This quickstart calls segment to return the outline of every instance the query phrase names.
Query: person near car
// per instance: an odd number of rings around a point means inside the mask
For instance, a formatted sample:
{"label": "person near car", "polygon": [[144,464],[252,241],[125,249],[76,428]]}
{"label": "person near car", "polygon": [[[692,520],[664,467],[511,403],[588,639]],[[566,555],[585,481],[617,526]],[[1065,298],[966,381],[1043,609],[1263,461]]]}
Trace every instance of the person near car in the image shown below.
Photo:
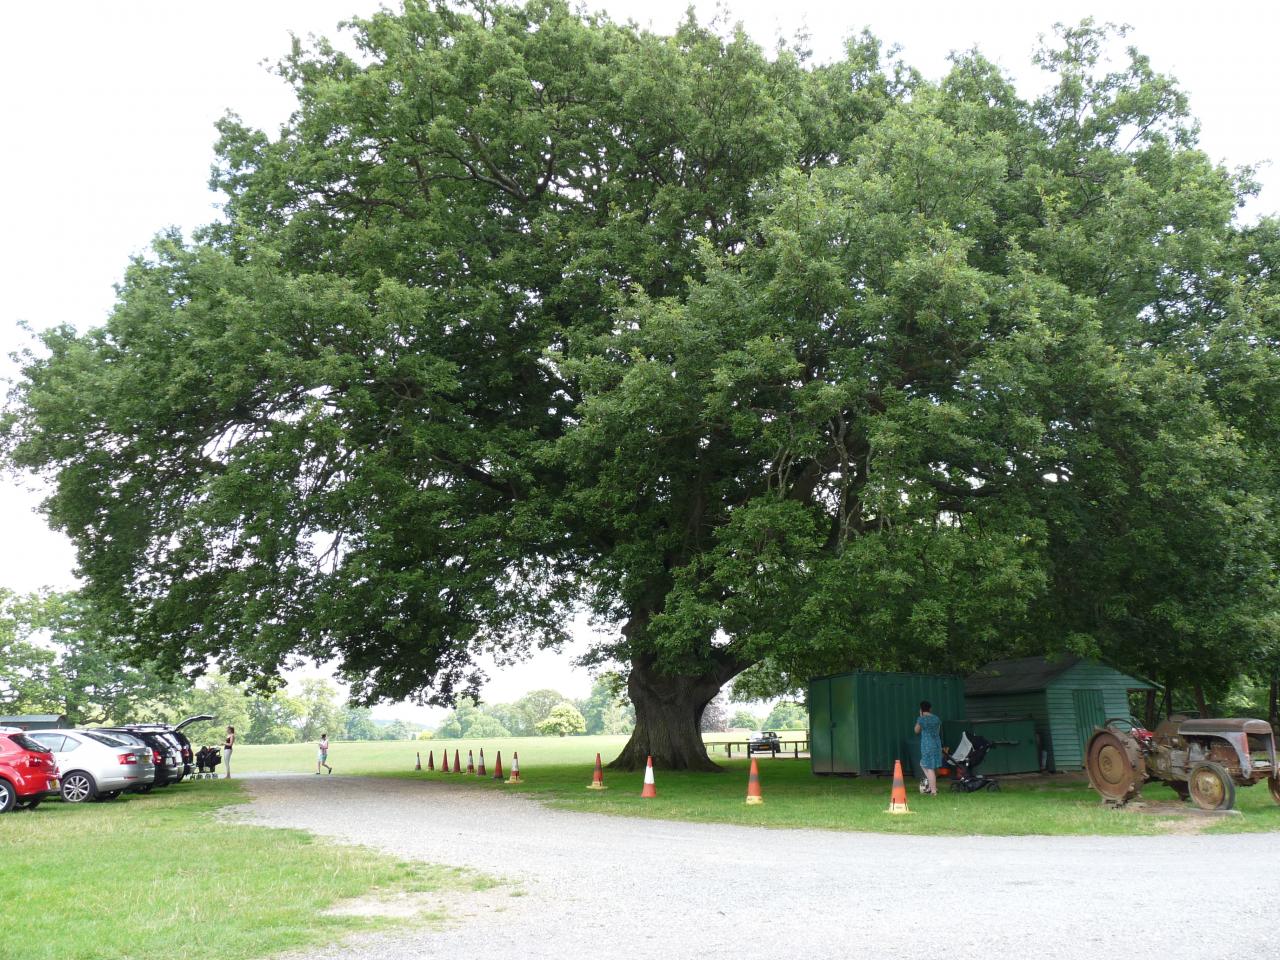
{"label": "person near car", "polygon": [[226,779],[231,777],[231,759],[235,741],[235,730],[234,726],[228,726],[222,753]]}
{"label": "person near car", "polygon": [[920,736],[920,764],[927,782],[927,794],[937,796],[937,769],[941,764],[941,719],[933,714],[931,703],[926,700],[920,702],[920,711],[913,731]]}
{"label": "person near car", "polygon": [[323,733],[318,743],[317,764],[316,775],[320,775],[320,769],[322,766],[327,768],[329,774],[332,774],[332,768],[327,762],[329,743],[327,733]]}

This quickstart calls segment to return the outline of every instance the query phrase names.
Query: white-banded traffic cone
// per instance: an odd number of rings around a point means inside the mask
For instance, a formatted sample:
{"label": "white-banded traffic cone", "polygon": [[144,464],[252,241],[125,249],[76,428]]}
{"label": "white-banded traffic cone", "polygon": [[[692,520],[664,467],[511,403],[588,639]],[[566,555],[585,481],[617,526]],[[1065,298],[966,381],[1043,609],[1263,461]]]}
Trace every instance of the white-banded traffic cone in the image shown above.
{"label": "white-banded traffic cone", "polygon": [[650,755],[647,759],[647,764],[641,796],[641,798],[656,798],[656,787],[653,769],[652,758]]}

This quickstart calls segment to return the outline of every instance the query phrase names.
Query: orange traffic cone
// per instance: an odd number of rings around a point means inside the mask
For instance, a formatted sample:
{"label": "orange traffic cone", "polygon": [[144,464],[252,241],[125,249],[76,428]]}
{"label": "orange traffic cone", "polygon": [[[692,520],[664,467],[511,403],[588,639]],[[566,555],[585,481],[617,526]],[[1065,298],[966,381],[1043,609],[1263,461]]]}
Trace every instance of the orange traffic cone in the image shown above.
{"label": "orange traffic cone", "polygon": [[460,761],[460,751],[455,748],[454,765],[454,774],[460,774],[464,772]]}
{"label": "orange traffic cone", "polygon": [[447,749],[442,752],[442,765],[441,769],[443,773],[449,773],[450,769]]}
{"label": "orange traffic cone", "polygon": [[498,750],[496,757],[493,778],[498,781],[502,781],[504,778],[502,767],[501,754]]}
{"label": "orange traffic cone", "polygon": [[479,761],[476,772],[476,775],[480,777],[486,777],[487,775],[483,751],[482,747],[479,751]]}
{"label": "orange traffic cone", "polygon": [[474,754],[472,750],[469,750],[468,755],[468,761],[466,773],[469,775],[474,775],[475,771]]}
{"label": "orange traffic cone", "polygon": [[652,756],[647,757],[647,764],[641,796],[641,798],[656,798],[656,787],[654,777],[652,761]]}
{"label": "orange traffic cone", "polygon": [[518,756],[518,752],[513,753],[511,776],[506,782],[508,784],[518,784],[522,783],[519,766]]}
{"label": "orange traffic cone", "polygon": [[428,771],[434,772],[435,770],[433,751],[429,751],[429,758],[427,767]]}
{"label": "orange traffic cone", "polygon": [[420,757],[420,750],[416,754],[415,771],[421,771],[422,767]]}
{"label": "orange traffic cone", "polygon": [[588,789],[599,790],[607,789],[603,781],[603,774],[600,754],[596,753],[595,764],[592,782],[588,785]]}
{"label": "orange traffic cone", "polygon": [[757,765],[757,760],[753,757],[751,761],[746,798],[746,804],[751,805],[756,805],[763,804]]}
{"label": "orange traffic cone", "polygon": [[895,760],[894,776],[891,797],[891,802],[887,812],[894,814],[906,814],[910,812],[907,803],[907,797],[903,777],[902,769],[900,760]]}

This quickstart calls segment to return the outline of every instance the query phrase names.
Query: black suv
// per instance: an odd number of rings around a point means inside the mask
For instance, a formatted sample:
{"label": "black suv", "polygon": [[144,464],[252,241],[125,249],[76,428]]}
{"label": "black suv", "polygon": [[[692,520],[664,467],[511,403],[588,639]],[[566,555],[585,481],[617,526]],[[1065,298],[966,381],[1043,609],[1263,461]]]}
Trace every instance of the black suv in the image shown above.
{"label": "black suv", "polygon": [[181,778],[189,775],[194,772],[194,754],[191,742],[185,734],[181,733],[179,727],[162,724],[131,724],[122,728],[136,735],[140,733],[157,733],[169,740],[177,747],[181,763]]}
{"label": "black suv", "polygon": [[213,720],[213,715],[195,715],[185,719],[175,725],[158,723],[126,725],[123,729],[135,733],[159,733],[171,739],[178,748],[181,764],[181,772],[177,779],[181,779],[192,774],[195,769],[195,760],[193,746],[190,740],[182,731],[184,727],[194,723]]}

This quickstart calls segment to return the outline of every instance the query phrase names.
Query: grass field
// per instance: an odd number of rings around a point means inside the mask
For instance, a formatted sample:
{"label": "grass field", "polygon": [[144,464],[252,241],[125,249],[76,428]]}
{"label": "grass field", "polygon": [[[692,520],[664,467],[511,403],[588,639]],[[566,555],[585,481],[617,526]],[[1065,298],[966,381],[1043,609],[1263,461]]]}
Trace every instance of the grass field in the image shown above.
{"label": "grass field", "polygon": [[[1170,789],[1151,784],[1145,792],[1150,805],[1145,812],[1104,810],[1096,794],[1077,776],[1005,780],[1001,793],[956,794],[945,791],[937,798],[922,797],[909,782],[910,816],[887,815],[890,781],[880,778],[814,777],[806,760],[762,758],[759,763],[765,803],[757,807],[744,804],[748,762],[716,760],[726,769],[722,775],[657,772],[658,799],[640,800],[642,774],[605,772],[606,792],[587,791],[596,751],[607,764],[626,742],[626,737],[571,737],[492,740],[334,743],[329,758],[338,773],[373,776],[417,777],[469,784],[475,788],[529,793],[558,808],[621,815],[792,828],[803,827],[895,833],[947,835],[1102,834],[1119,835],[1156,834],[1189,827],[1215,832],[1280,830],[1280,812],[1263,785],[1239,791],[1237,804],[1242,816],[1208,820],[1185,818]],[[468,749],[477,752],[483,747],[490,772],[498,750],[508,769],[513,751],[519,751],[524,784],[509,786],[471,776],[413,771],[417,751],[425,768],[431,750],[438,766],[442,750],[459,751],[465,765]],[[314,771],[314,745],[238,747],[234,771]]]}
{"label": "grass field", "polygon": [[492,886],[490,879],[452,868],[402,862],[361,848],[326,844],[305,833],[218,821],[217,810],[243,800],[239,783],[225,781],[185,783],[146,796],[122,797],[113,802],[76,805],[47,801],[38,810],[0,815],[0,886],[7,904],[0,912],[0,957],[27,960],[131,960],[176,955],[188,960],[245,960],[314,944],[388,921],[326,914],[325,909],[348,898],[385,894],[461,891]]}

